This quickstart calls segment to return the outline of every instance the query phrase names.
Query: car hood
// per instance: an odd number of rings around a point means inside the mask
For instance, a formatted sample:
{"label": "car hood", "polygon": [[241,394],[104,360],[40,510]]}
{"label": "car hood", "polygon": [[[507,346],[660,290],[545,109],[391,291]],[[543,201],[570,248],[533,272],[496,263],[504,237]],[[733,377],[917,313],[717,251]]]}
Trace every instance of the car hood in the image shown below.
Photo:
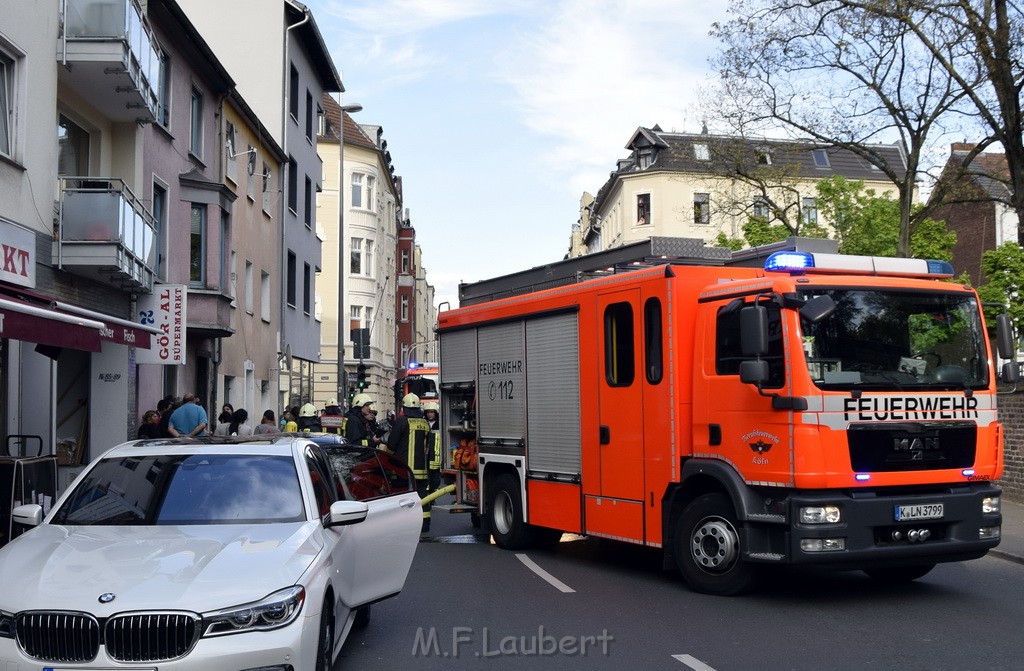
{"label": "car hood", "polygon": [[[142,609],[206,611],[243,604],[297,583],[324,546],[323,528],[316,522],[286,524],[183,526],[66,526],[45,524],[16,539],[0,551],[0,608],[7,610],[52,609],[87,611],[101,617],[112,613]],[[103,605],[97,600],[102,593],[114,594],[113,602]]]}

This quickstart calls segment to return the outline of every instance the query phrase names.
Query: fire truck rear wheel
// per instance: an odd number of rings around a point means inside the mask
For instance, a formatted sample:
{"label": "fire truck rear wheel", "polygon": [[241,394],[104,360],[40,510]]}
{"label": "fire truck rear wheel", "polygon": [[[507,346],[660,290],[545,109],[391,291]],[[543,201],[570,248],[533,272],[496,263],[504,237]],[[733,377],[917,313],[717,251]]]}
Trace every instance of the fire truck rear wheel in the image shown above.
{"label": "fire truck rear wheel", "polygon": [[491,488],[491,494],[488,507],[490,530],[497,545],[505,549],[517,550],[529,547],[532,541],[530,526],[524,521],[520,490],[516,477],[506,473],[498,476]]}
{"label": "fire truck rear wheel", "polygon": [[674,549],[677,566],[691,588],[699,592],[718,595],[735,595],[749,590],[756,582],[758,575],[758,567],[742,560],[739,527],[731,501],[724,493],[712,493],[697,498],[684,509],[678,519],[674,541]]}

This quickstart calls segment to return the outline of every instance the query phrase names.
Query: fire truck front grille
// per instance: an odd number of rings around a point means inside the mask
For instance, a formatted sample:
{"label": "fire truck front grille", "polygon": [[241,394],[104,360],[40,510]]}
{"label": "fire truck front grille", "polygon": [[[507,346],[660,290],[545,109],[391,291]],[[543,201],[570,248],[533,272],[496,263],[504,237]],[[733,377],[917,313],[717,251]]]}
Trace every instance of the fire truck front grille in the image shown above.
{"label": "fire truck front grille", "polygon": [[931,470],[972,467],[975,460],[977,434],[975,425],[968,423],[927,424],[901,423],[897,424],[852,425],[848,433],[851,465],[854,472],[891,472]]}
{"label": "fire truck front grille", "polygon": [[173,660],[188,654],[200,636],[200,618],[192,613],[138,613],[118,615],[107,620],[104,626],[88,613],[50,611],[46,612],[26,612],[18,615],[16,621],[17,639],[20,647],[29,657],[48,662],[74,663],[89,662],[96,658],[102,642],[109,657],[120,662],[146,663]]}

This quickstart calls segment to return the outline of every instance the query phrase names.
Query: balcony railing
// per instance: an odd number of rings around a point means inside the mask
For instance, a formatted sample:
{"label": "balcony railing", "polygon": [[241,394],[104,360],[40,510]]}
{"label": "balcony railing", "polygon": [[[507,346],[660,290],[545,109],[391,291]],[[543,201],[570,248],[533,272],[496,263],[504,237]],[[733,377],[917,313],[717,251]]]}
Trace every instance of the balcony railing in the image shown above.
{"label": "balcony railing", "polygon": [[117,284],[127,291],[148,293],[152,290],[157,262],[157,226],[154,218],[120,178],[67,176],[59,179],[58,221],[52,260],[58,267],[80,275],[102,279]]}
{"label": "balcony railing", "polygon": [[151,29],[136,0],[63,0],[64,29],[57,56],[66,67],[61,73],[61,79],[115,121],[143,120],[152,121],[157,120],[159,107],[158,90],[160,79],[160,51]]}

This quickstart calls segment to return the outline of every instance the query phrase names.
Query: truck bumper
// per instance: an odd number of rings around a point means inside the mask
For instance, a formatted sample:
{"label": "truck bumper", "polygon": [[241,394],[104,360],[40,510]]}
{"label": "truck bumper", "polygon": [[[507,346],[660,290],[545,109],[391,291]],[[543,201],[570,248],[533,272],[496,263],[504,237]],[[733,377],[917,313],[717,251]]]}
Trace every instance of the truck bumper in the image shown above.
{"label": "truck bumper", "polygon": [[[1000,495],[1001,490],[989,484],[978,483],[943,490],[900,492],[876,491],[834,491],[794,493],[787,502],[789,525],[747,525],[747,559],[753,561],[828,566],[854,569],[961,561],[980,557],[999,544],[1002,517],[999,512],[984,513],[982,501]],[[836,524],[802,524],[799,510],[805,506],[839,506],[842,520]],[[917,512],[926,510],[935,515],[936,504],[942,504],[942,516],[931,519],[897,519],[896,510],[909,505]]]}

